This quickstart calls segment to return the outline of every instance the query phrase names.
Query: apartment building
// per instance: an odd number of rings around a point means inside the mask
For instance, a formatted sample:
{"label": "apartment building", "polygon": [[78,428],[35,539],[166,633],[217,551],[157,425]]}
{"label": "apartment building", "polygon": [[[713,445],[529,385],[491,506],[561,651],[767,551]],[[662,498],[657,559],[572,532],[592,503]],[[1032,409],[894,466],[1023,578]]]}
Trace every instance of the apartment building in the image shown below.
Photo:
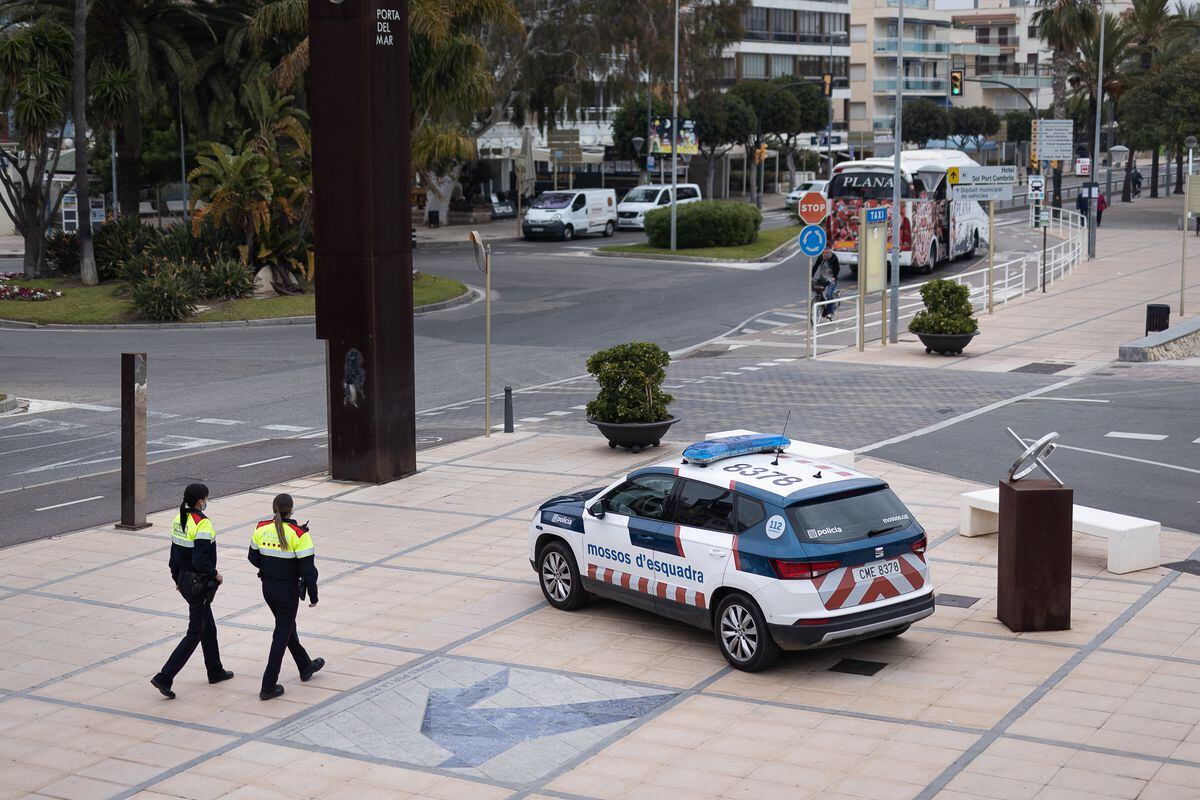
{"label": "apartment building", "polygon": [[848,63],[849,59],[848,33],[850,28],[850,0],[754,0],[743,19],[745,31],[743,40],[727,48],[724,61],[726,85],[744,81],[787,77],[820,83],[824,73],[829,72],[834,76],[833,90],[835,126],[840,127],[846,118],[850,96]]}
{"label": "apartment building", "polygon": [[965,42],[980,46],[972,50],[964,47],[954,58],[954,68],[963,68],[968,79],[961,104],[970,106],[984,105],[1001,115],[1011,111],[1028,110],[1031,104],[1036,108],[1048,108],[1052,103],[1051,51],[1039,37],[1034,17],[1038,8],[1037,4],[1004,0],[974,0],[974,9],[953,11],[952,24],[955,30],[966,32]]}

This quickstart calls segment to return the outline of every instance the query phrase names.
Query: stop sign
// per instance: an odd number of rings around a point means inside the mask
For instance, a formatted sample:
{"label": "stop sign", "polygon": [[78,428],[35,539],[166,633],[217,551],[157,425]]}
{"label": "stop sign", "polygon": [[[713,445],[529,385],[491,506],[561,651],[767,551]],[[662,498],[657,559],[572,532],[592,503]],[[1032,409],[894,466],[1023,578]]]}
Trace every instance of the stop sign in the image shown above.
{"label": "stop sign", "polygon": [[820,192],[807,192],[801,199],[797,207],[798,213],[802,220],[809,224],[818,224],[827,216],[827,200]]}

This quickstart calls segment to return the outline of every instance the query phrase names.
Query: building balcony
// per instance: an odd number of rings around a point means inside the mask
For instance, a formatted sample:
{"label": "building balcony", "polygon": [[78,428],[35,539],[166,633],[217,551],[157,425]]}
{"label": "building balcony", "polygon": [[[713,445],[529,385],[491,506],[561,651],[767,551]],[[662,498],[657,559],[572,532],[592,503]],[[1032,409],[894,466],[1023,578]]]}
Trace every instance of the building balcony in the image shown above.
{"label": "building balcony", "polygon": [[[929,9],[932,4],[929,0],[905,0],[904,5],[905,8],[920,9]],[[899,0],[887,0],[887,5],[890,7],[899,7]]]}
{"label": "building balcony", "polygon": [[[976,77],[981,80],[995,80],[1002,81],[1014,88],[1030,90],[1048,88],[1052,87],[1052,77],[1048,75],[1039,75],[1031,73],[1025,74],[1010,74],[999,71],[979,73]],[[996,83],[983,83],[983,88],[999,89],[1004,87]]]}
{"label": "building balcony", "polygon": [[[904,80],[903,89],[905,93],[928,94],[947,94],[948,86],[945,78],[932,78],[910,77]],[[873,84],[873,91],[877,94],[894,94],[897,87],[897,80],[893,77],[883,79],[876,79]]]}
{"label": "building balcony", "polygon": [[963,42],[959,43],[952,43],[950,47],[950,52],[955,55],[973,56],[998,57],[1001,53],[999,45],[991,44],[985,44],[974,42]]}
{"label": "building balcony", "polygon": [[[949,56],[951,43],[943,40],[917,39],[906,38],[903,42],[903,48],[905,55],[920,55],[928,57],[945,58]],[[879,38],[874,41],[874,53],[878,56],[895,54],[897,49],[897,38]]]}
{"label": "building balcony", "polygon": [[875,131],[890,131],[894,129],[894,116],[879,116],[877,115],[873,117],[872,124],[872,129]]}

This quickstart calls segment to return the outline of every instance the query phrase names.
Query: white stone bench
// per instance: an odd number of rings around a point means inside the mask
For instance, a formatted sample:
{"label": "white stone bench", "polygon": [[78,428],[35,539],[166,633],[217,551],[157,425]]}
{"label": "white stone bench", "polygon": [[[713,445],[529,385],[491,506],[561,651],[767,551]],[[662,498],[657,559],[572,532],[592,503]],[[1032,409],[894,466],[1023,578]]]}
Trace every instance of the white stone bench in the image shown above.
{"label": "white stone bench", "polygon": [[[1160,566],[1159,538],[1161,533],[1161,523],[1074,504],[1073,509],[1073,531],[1108,539],[1107,571],[1122,574]],[[963,493],[960,497],[960,535],[970,537],[996,533],[999,526],[999,488]]]}
{"label": "white stone bench", "polygon": [[[786,448],[784,452],[819,462],[826,462],[854,469],[855,461],[855,453],[849,450],[795,440],[791,440],[791,444]],[[743,429],[727,430],[705,434],[705,440],[745,435],[761,435],[760,432]]]}

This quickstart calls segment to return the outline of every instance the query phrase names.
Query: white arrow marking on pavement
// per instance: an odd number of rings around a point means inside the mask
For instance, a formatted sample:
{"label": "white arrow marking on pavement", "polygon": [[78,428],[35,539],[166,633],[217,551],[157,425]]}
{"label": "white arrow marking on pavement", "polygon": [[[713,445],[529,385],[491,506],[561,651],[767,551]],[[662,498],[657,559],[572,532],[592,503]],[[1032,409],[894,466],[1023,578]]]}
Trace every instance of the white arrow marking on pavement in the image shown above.
{"label": "white arrow marking on pavement", "polygon": [[278,457],[248,463],[236,466],[240,469],[275,462],[292,458],[291,454]]}
{"label": "white arrow marking on pavement", "polygon": [[103,498],[103,496],[95,496],[93,497],[85,498],[39,508],[34,509],[35,512],[39,512],[61,508],[77,504],[98,500]]}
{"label": "white arrow marking on pavement", "polygon": [[1161,441],[1167,439],[1168,435],[1113,431],[1105,434],[1105,438],[1112,438],[1138,440],[1153,441]]}

